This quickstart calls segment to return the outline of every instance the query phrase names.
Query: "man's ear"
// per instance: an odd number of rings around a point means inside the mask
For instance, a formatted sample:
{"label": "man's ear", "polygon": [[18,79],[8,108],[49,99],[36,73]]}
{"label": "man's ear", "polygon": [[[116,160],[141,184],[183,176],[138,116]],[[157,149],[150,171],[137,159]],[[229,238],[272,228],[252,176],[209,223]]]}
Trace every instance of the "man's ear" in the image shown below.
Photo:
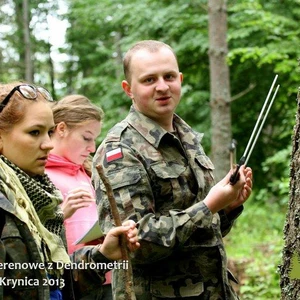
{"label": "man's ear", "polygon": [[59,137],[63,137],[65,134],[67,130],[67,126],[65,122],[61,122],[57,124],[56,127],[55,131],[58,133]]}
{"label": "man's ear", "polygon": [[180,81],[183,82],[183,73],[180,72],[179,75],[180,73]]}
{"label": "man's ear", "polygon": [[2,152],[3,147],[3,143],[2,134],[0,130],[0,155]]}
{"label": "man's ear", "polygon": [[122,87],[125,93],[132,99],[133,99],[133,96],[131,91],[131,87],[127,81],[125,80],[123,80],[122,83]]}

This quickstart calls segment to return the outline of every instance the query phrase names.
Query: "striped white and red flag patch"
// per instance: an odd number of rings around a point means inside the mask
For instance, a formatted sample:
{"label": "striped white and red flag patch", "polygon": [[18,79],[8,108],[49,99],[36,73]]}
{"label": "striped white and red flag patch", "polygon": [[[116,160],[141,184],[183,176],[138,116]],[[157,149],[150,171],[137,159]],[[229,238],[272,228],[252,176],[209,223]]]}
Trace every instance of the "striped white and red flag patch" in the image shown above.
{"label": "striped white and red flag patch", "polygon": [[122,150],[121,148],[117,148],[117,149],[112,150],[106,153],[106,158],[107,162],[110,162],[124,157],[123,156]]}

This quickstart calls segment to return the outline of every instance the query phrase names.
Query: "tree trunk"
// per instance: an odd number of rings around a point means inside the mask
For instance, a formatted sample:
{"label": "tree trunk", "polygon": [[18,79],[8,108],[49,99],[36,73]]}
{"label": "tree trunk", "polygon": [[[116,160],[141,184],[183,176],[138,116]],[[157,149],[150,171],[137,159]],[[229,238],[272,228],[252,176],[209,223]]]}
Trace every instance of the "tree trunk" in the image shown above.
{"label": "tree trunk", "polygon": [[[117,53],[116,58],[116,63],[118,66],[122,66],[123,64],[123,55],[121,47],[121,40],[122,36],[120,32],[116,32],[115,38],[115,42],[116,52]],[[116,67],[116,77],[118,81],[123,75],[123,70],[124,69]]]}
{"label": "tree trunk", "polygon": [[300,261],[299,263],[300,255],[300,241],[299,236],[300,214],[300,143],[299,145],[300,137],[300,91],[299,89],[297,98],[298,102],[298,110],[296,118],[296,124],[294,130],[292,156],[291,154],[290,175],[290,197],[284,230],[284,237],[285,245],[283,251],[282,265],[280,267],[280,276],[281,298],[285,300],[292,299],[300,299]]}
{"label": "tree trunk", "polygon": [[53,98],[57,100],[56,92],[55,87],[55,70],[52,58],[51,57],[51,45],[48,41],[46,44],[48,53],[48,64],[49,68],[50,82],[50,91]]}
{"label": "tree trunk", "polygon": [[28,0],[23,0],[23,31],[25,50],[25,80],[28,82],[33,82],[33,68],[31,56],[32,56],[31,46],[30,35],[29,20],[30,20],[29,16],[30,16],[29,8],[29,4]]}
{"label": "tree trunk", "polygon": [[[15,12],[15,20],[17,28],[17,30],[15,33],[16,38],[20,46],[15,48],[16,51],[19,55],[19,61],[17,62],[18,66],[18,72],[17,77],[21,79],[25,79],[25,51],[24,46],[23,21],[23,0],[14,0]],[[21,43],[19,42],[22,41]]]}
{"label": "tree trunk", "polygon": [[227,0],[208,0],[209,28],[209,40],[210,84],[211,97],[210,98],[211,114],[212,154],[211,156],[216,168],[216,181],[220,180],[229,170],[230,165],[229,154],[229,147],[231,139],[231,121],[230,98],[230,89],[229,68],[226,61],[228,51],[227,42],[227,9]]}

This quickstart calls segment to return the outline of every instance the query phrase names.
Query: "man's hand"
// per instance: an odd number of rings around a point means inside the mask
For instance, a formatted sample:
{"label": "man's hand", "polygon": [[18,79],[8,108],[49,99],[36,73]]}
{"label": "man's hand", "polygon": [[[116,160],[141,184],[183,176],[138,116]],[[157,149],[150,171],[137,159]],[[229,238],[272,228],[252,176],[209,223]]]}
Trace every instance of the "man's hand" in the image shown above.
{"label": "man's hand", "polygon": [[138,231],[136,227],[136,222],[129,220],[124,222],[122,226],[116,227],[110,230],[107,234],[101,247],[100,248],[100,252],[106,257],[111,260],[118,260],[122,258],[122,255],[120,243],[120,237],[123,233],[126,237],[128,250],[133,251],[137,250],[140,246],[137,235]]}
{"label": "man's hand", "polygon": [[245,178],[245,183],[238,196],[237,199],[227,206],[224,210],[227,215],[230,211],[231,211],[240,206],[250,197],[252,190],[252,184],[253,186],[252,179],[252,172],[251,168],[247,167],[243,169],[243,170]]}
{"label": "man's hand", "polygon": [[239,179],[234,185],[230,184],[229,180],[232,173],[231,171],[219,182],[212,188],[206,197],[203,201],[213,214],[225,208],[225,212],[228,213],[235,208],[243,204],[249,197],[251,193],[252,189],[252,172],[251,168],[241,165],[239,172]]}

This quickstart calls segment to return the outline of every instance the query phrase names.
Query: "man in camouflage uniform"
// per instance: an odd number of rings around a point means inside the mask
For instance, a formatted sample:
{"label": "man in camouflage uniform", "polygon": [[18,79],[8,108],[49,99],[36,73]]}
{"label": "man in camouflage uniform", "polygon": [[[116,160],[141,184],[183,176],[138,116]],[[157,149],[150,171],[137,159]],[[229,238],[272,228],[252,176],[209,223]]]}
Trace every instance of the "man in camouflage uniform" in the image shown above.
{"label": "man in camouflage uniform", "polygon": [[[179,71],[176,57],[172,49],[166,44],[156,41],[141,41],[129,50],[124,59],[124,70],[126,79],[122,83],[123,89],[133,102],[130,112],[126,118],[112,128],[98,150],[94,159],[93,179],[96,190],[100,222],[102,228],[106,233],[113,224],[105,188],[95,169],[96,165],[101,164],[112,186],[122,220],[133,219],[139,223],[140,249],[134,253],[132,258],[134,287],[136,299],[146,300],[151,299],[238,299],[228,280],[234,278],[227,270],[226,257],[222,237],[229,232],[233,222],[242,211],[242,205],[250,195],[252,184],[252,173],[250,168],[241,167],[238,182],[232,186],[229,182],[230,173],[215,186],[212,172],[214,166],[204,152],[200,144],[202,135],[195,132],[178,116],[174,113],[180,99],[182,75]],[[114,298],[120,300],[124,299],[124,282],[120,279],[122,270],[115,270],[113,277]]]}

